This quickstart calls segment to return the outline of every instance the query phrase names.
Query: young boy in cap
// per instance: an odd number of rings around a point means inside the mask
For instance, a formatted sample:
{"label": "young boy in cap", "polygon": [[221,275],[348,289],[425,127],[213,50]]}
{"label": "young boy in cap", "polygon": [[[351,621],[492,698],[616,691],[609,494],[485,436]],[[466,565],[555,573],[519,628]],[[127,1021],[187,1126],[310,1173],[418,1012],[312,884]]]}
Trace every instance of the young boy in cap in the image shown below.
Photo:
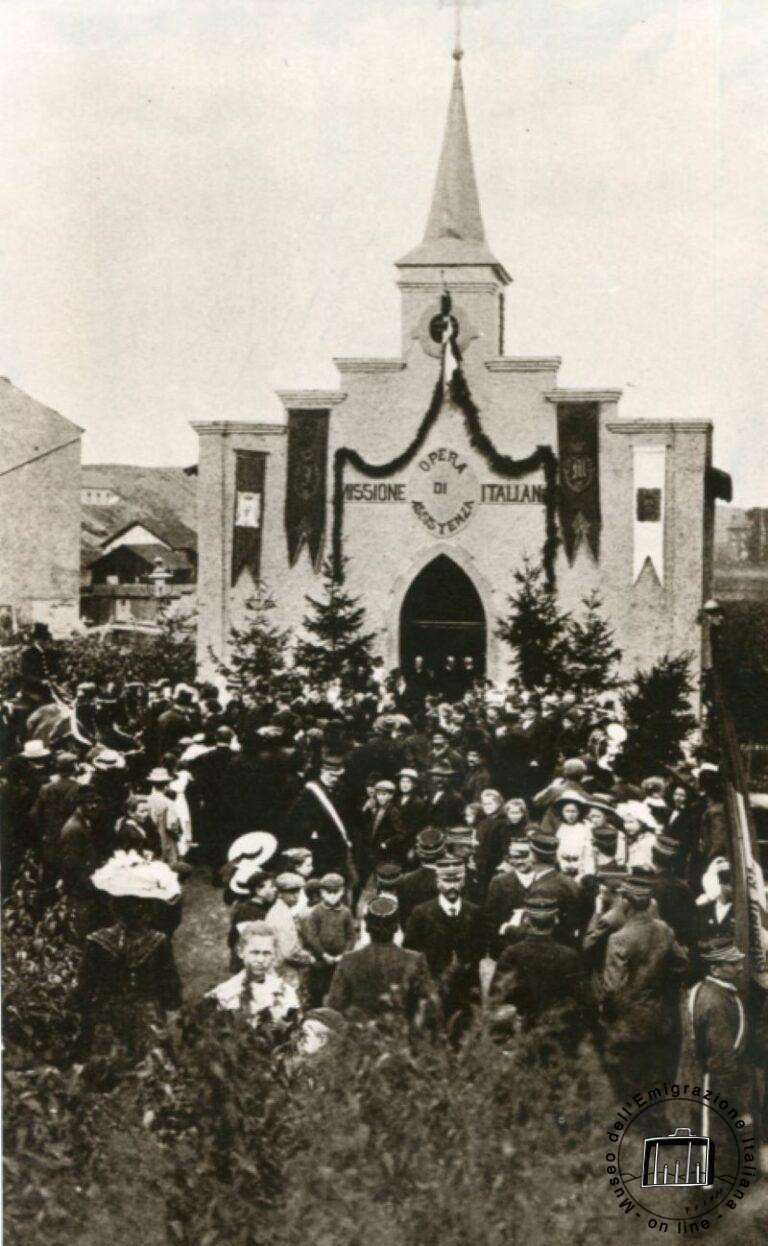
{"label": "young boy in cap", "polygon": [[314,962],[312,955],[302,945],[295,914],[295,910],[303,884],[300,876],[290,872],[281,872],[275,879],[277,897],[267,913],[265,920],[275,934],[277,954],[277,970],[285,979],[298,989],[302,985],[303,971]]}
{"label": "young boy in cap", "polygon": [[350,908],[344,903],[345,883],[341,875],[329,872],[319,880],[320,900],[302,920],[300,929],[305,947],[313,954],[314,962],[309,969],[308,984],[309,1003],[312,1008],[321,1004],[329,988],[335,967],[344,952],[350,950],[354,944],[355,934],[354,920]]}

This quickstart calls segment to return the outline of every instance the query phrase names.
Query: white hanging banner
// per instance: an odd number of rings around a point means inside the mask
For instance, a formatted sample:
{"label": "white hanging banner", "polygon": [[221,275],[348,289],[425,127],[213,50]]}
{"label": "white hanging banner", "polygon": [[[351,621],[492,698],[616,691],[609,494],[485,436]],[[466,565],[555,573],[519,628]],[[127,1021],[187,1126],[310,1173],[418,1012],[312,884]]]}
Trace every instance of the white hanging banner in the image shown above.
{"label": "white hanging banner", "polygon": [[660,584],[664,584],[664,538],[666,445],[638,445],[633,448],[634,464],[634,559],[633,582],[637,581],[647,560],[651,562]]}

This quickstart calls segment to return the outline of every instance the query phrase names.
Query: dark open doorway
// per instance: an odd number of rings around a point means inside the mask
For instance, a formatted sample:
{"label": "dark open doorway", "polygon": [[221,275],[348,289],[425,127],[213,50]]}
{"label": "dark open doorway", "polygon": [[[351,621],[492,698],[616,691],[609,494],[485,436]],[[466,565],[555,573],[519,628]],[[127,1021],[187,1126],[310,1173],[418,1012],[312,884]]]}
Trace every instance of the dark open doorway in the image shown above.
{"label": "dark open doorway", "polygon": [[424,567],[414,579],[404,597],[400,622],[400,645],[401,667],[406,673],[412,671],[414,658],[418,655],[424,656],[426,667],[433,672],[442,670],[446,656],[454,654],[459,665],[465,656],[472,656],[477,674],[485,674],[487,633],[485,612],[478,592],[469,576],[447,555],[439,555]]}

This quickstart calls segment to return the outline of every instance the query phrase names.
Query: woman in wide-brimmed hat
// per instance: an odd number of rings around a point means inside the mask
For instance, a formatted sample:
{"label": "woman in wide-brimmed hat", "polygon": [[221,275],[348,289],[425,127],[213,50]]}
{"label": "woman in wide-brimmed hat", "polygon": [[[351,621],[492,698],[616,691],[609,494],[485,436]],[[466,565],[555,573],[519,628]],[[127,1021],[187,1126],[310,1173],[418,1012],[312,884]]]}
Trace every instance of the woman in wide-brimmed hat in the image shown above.
{"label": "woman in wide-brimmed hat", "polygon": [[177,875],[163,862],[147,860],[136,852],[118,852],[91,876],[94,887],[108,899],[114,915],[113,924],[92,932],[85,942],[76,995],[82,1018],[80,1056],[119,1053],[131,1059],[140,1059],[154,1040],[157,1029],[168,1012],[181,1006],[181,988],[169,937],[152,927],[154,904],[175,904],[181,893]]}

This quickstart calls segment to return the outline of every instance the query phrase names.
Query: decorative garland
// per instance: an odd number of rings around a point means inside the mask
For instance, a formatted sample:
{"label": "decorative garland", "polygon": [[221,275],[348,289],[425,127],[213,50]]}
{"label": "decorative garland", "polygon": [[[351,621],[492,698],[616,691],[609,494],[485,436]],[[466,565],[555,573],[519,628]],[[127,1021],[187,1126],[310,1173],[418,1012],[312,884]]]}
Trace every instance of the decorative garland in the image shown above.
{"label": "decorative garland", "polygon": [[[470,444],[500,477],[515,479],[540,469],[544,472],[545,534],[542,557],[547,586],[552,591],[555,586],[555,560],[559,540],[557,524],[557,495],[558,461],[551,447],[542,444],[526,458],[517,460],[499,453],[482,427],[479,411],[472,398],[460,364],[454,372],[449,383],[450,396],[463,415]],[[335,579],[343,580],[343,551],[344,469],[347,462],[363,475],[373,479],[381,479],[398,473],[412,461],[421,449],[442,408],[444,393],[442,370],[429,406],[410,445],[398,456],[385,463],[375,464],[366,462],[357,451],[347,447],[337,449],[334,456],[332,559]]]}

